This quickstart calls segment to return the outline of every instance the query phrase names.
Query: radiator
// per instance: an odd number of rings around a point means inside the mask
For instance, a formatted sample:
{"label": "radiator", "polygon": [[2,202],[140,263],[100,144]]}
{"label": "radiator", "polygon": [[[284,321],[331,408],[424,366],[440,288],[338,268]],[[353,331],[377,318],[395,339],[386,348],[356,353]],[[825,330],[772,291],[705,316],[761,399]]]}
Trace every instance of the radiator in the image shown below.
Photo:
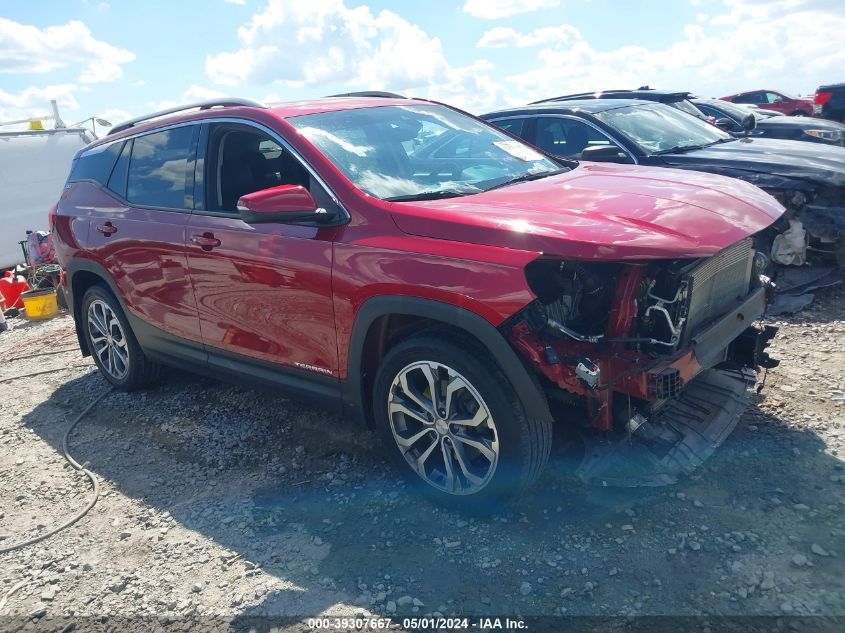
{"label": "radiator", "polygon": [[688,274],[688,314],[682,341],[685,343],[704,326],[713,320],[725,314],[737,301],[745,298],[749,293],[754,254],[752,239],[747,238],[723,250],[702,262]]}

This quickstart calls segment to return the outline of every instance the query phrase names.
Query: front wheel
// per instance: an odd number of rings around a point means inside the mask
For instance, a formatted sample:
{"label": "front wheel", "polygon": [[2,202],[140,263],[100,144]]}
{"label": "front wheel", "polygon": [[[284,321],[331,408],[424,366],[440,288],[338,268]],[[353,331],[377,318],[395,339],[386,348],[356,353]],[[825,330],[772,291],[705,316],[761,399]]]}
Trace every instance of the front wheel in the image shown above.
{"label": "front wheel", "polygon": [[534,481],[547,461],[551,442],[551,428],[549,420],[536,420],[527,416],[523,404],[504,374],[486,350],[472,340],[459,340],[453,335],[420,334],[401,343],[387,353],[379,370],[374,391],[374,413],[379,432],[393,459],[409,481],[425,494],[439,502],[459,509],[488,511],[496,509],[506,499],[522,492]]}
{"label": "front wheel", "polygon": [[106,380],[118,389],[129,391],[143,387],[151,383],[157,376],[158,366],[147,359],[140,347],[118,302],[109,289],[104,286],[96,285],[88,289],[84,295],[81,308],[82,328],[90,351],[98,368]]}

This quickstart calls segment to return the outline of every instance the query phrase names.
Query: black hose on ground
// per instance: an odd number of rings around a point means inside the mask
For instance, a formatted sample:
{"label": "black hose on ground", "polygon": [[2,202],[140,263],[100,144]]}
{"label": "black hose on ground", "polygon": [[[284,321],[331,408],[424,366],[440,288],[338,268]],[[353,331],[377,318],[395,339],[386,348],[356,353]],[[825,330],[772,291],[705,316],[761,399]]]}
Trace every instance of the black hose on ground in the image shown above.
{"label": "black hose on ground", "polygon": [[62,445],[63,455],[66,460],[75,470],[82,471],[91,481],[93,493],[92,497],[84,509],[69,520],[57,527],[43,534],[23,542],[0,548],[0,554],[8,553],[42,541],[68,528],[84,517],[94,506],[97,502],[99,497],[99,484],[95,475],[74,460],[68,450],[68,439],[73,430],[92,409],[96,405],[112,392],[111,386],[91,402],[72,422],[63,439]]}

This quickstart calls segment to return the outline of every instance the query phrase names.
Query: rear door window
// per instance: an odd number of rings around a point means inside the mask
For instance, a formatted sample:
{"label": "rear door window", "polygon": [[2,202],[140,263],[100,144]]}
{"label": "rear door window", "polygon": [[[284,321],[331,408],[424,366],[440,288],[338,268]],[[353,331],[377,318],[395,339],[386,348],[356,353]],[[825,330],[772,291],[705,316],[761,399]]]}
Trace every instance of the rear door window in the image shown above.
{"label": "rear door window", "polygon": [[187,183],[188,176],[193,176],[193,139],[196,126],[189,125],[135,137],[128,168],[127,189],[126,199],[132,204],[157,208],[180,209],[191,209],[193,196],[193,182]]}

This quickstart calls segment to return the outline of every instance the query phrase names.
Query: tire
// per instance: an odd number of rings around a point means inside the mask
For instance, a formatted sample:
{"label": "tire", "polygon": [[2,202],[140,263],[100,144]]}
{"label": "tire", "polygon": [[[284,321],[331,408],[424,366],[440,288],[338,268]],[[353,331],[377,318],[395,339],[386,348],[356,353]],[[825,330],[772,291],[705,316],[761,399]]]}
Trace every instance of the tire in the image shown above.
{"label": "tire", "polygon": [[790,116],[798,116],[802,117],[809,116],[807,113],[801,110],[798,110],[791,113]]}
{"label": "tire", "polygon": [[109,289],[103,285],[94,285],[85,292],[81,306],[81,327],[92,356],[103,377],[117,389],[127,391],[139,389],[149,385],[158,377],[159,366],[148,359],[141,349],[117,300]]}
{"label": "tire", "polygon": [[[442,505],[463,511],[488,513],[500,509],[505,501],[521,494],[534,482],[547,462],[552,442],[551,421],[529,418],[521,399],[491,355],[473,339],[461,337],[449,332],[427,331],[401,342],[387,353],[377,373],[373,395],[373,409],[376,426],[392,460],[416,489]],[[431,383],[439,385],[438,407],[431,407]],[[478,426],[455,424],[458,418]],[[450,390],[449,411],[445,411],[446,395]]]}

